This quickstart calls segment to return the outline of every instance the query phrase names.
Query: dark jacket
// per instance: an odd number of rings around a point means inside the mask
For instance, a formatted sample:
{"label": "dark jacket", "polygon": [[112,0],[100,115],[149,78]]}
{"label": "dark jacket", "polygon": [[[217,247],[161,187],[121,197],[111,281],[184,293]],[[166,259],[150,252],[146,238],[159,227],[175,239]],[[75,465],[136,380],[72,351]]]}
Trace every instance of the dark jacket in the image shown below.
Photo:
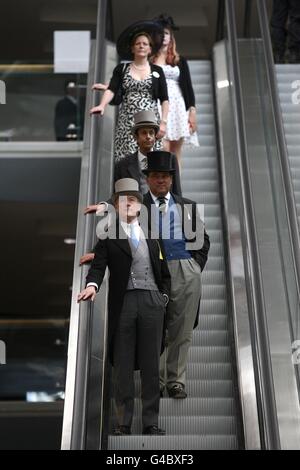
{"label": "dark jacket", "polygon": [[58,101],[55,107],[55,111],[54,124],[56,139],[58,141],[63,141],[70,140],[66,135],[71,132],[68,130],[68,126],[71,124],[75,125],[77,129],[74,131],[77,135],[77,140],[82,140],[83,136],[84,118],[84,104],[81,99],[78,104],[76,104],[66,96]]}
{"label": "dark jacket", "polygon": [[[122,159],[115,165],[114,176],[114,181],[123,178],[132,178],[139,182],[140,187],[140,172],[138,156],[138,152],[128,155]],[[175,172],[173,176],[172,192],[180,196],[182,195],[181,185],[180,180],[180,174],[177,159],[173,153],[171,158],[172,162],[172,167],[175,168]]]}
{"label": "dark jacket", "polygon": [[[210,243],[209,236],[204,228],[204,241],[203,245],[200,249],[196,250],[191,250],[190,252],[192,256],[200,266],[202,272],[207,261],[209,248],[210,248]],[[196,231],[196,218],[199,217],[196,205],[196,202],[179,196],[173,193],[171,193],[175,201],[175,202],[181,206],[182,212],[185,216],[188,216],[187,212],[184,208],[184,205],[188,205],[191,206],[191,214],[190,214],[192,221],[192,227],[191,227],[194,232]],[[154,202],[149,191],[144,197],[143,202],[147,209],[151,211],[151,206]],[[182,221],[182,228],[184,232],[184,218]],[[193,238],[192,238],[187,241],[193,242]],[[149,224],[151,221],[151,217],[149,217]],[[162,246],[163,244],[163,240],[161,240]],[[148,229],[151,229],[150,225]]]}
{"label": "dark jacket", "polygon": [[[199,215],[196,206],[196,202],[176,195],[173,193],[171,193],[177,204],[180,204],[182,213],[185,216],[182,220],[182,229],[184,232],[184,220],[187,215],[191,216],[192,220],[192,229],[195,233],[196,229],[196,220]],[[207,262],[209,247],[210,249],[210,243],[209,236],[204,228],[204,241],[203,246],[199,249],[190,251],[191,255],[200,266],[202,272]],[[144,197],[143,202],[149,211],[151,211],[151,205],[155,204],[151,196],[150,191]],[[193,328],[196,328],[199,321],[200,303],[199,301],[198,312]],[[191,205],[191,214],[188,214],[184,208],[184,204]],[[163,240],[159,240],[162,246],[162,251],[165,258]],[[151,229],[150,225],[151,217],[149,217],[149,232]],[[193,242],[192,238],[187,241]]]}
{"label": "dark jacket", "polygon": [[[161,103],[168,100],[168,94],[167,85],[164,73],[161,67],[150,63],[151,72],[152,76],[152,94],[153,100],[157,101],[159,99]],[[115,95],[118,94],[119,89],[121,89],[123,95],[122,87],[122,83],[124,75],[129,65],[129,63],[124,69],[124,64],[121,63],[116,66],[109,84],[108,89],[112,91]]]}
{"label": "dark jacket", "polygon": [[188,110],[191,106],[195,106],[195,97],[192,84],[190,73],[187,61],[182,57],[181,56],[178,65],[180,71],[179,82],[179,83],[183,96],[185,103],[186,109]]}
{"label": "dark jacket", "polygon": [[[106,266],[109,270],[108,318],[108,344],[110,357],[112,361],[113,344],[114,336],[126,291],[129,278],[132,261],[132,256],[130,246],[127,238],[111,239],[99,240],[95,248],[95,256],[86,279],[86,284],[90,282],[94,282],[100,287],[104,277]],[[146,239],[147,243],[155,280],[160,292],[169,295],[170,291],[171,281],[167,263],[160,255],[162,252],[158,240]]]}

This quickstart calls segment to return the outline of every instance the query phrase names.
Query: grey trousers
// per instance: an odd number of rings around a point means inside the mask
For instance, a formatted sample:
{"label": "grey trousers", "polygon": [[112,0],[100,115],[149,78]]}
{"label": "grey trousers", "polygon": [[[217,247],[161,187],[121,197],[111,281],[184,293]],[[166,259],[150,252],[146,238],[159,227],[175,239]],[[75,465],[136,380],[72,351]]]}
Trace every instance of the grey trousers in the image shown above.
{"label": "grey trousers", "polygon": [[188,259],[167,261],[171,277],[171,292],[168,306],[166,319],[167,333],[166,349],[160,360],[160,384],[161,390],[166,384],[169,389],[176,383],[185,384],[185,375],[189,348],[192,340],[193,327],[197,316],[199,303],[201,296],[201,269],[197,262],[192,258]]}
{"label": "grey trousers", "polygon": [[137,361],[141,374],[142,406],[142,419],[143,427],[158,425],[158,419],[160,395],[159,382],[159,364],[165,311],[163,295],[157,291],[137,290],[131,290],[126,292],[117,330],[114,339],[114,363],[115,397],[118,421],[119,425],[131,426],[132,422],[134,406],[134,369]]}

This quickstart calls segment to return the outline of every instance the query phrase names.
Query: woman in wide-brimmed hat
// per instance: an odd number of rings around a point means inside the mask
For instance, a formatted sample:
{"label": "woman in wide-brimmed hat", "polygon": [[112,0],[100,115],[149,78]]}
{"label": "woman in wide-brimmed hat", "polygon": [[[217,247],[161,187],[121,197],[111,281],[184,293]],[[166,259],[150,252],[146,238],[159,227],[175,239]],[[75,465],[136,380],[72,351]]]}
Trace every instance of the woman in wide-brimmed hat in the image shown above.
{"label": "woman in wide-brimmed hat", "polygon": [[189,68],[187,62],[183,57],[179,55],[176,49],[176,43],[174,35],[174,31],[179,29],[174,23],[173,18],[165,14],[159,16],[153,20],[159,22],[164,29],[164,39],[161,47],[157,53],[154,53],[151,59],[153,63],[160,66],[164,71],[168,87],[169,105],[169,110],[166,134],[164,137],[164,146],[165,150],[175,153],[177,157],[179,166],[182,146],[184,142],[199,146],[196,130],[196,117],[195,98],[190,75]]}
{"label": "woman in wide-brimmed hat", "polygon": [[[137,145],[131,131],[134,122],[133,117],[135,113],[141,110],[150,110],[154,111],[160,124],[157,136],[160,140],[165,135],[168,111],[168,99],[167,86],[163,70],[159,66],[149,63],[148,58],[159,50],[163,39],[163,28],[159,23],[152,21],[142,21],[129,26],[119,37],[117,43],[117,50],[122,60],[131,60],[131,63],[117,65],[113,71],[113,75],[99,105],[91,109],[91,113],[99,113],[103,115],[107,104],[112,103],[120,106],[115,136],[115,155],[116,161],[137,150]],[[107,87],[100,84],[95,84],[94,89],[102,89]],[[162,111],[160,117],[157,103],[159,99]],[[159,139],[155,147],[158,149],[162,147],[162,143]]]}

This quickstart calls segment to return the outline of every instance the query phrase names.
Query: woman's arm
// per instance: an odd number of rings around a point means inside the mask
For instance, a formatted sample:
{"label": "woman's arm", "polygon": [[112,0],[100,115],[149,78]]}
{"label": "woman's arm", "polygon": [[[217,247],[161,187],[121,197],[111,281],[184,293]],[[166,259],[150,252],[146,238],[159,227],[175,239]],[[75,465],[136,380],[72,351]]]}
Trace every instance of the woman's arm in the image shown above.
{"label": "woman's arm", "polygon": [[192,105],[189,109],[188,120],[189,126],[192,133],[196,131],[197,127],[196,114],[196,108],[193,106]]}
{"label": "woman's arm", "polygon": [[92,108],[90,111],[91,114],[98,113],[102,115],[104,114],[105,107],[110,103],[120,87],[122,86],[122,80],[123,74],[124,64],[118,64],[115,68],[109,84],[107,88],[102,97],[101,101],[99,105]]}
{"label": "woman's arm", "polygon": [[196,118],[195,98],[189,67],[187,61],[181,56],[181,61],[180,72],[182,76],[182,80],[183,80],[186,92],[185,93],[185,103],[188,110],[188,121],[191,132],[195,132],[197,127]]}
{"label": "woman's arm", "polygon": [[104,90],[104,91],[108,89],[109,84],[95,83],[94,85],[93,83],[92,90]]}
{"label": "woman's arm", "polygon": [[157,139],[161,139],[166,133],[167,118],[169,109],[169,101],[163,101],[161,104],[161,109],[162,113],[160,125],[159,130],[157,134]]}
{"label": "woman's arm", "polygon": [[105,110],[105,107],[110,103],[114,96],[114,93],[109,89],[107,89],[104,93],[102,97],[101,101],[99,105],[92,108],[91,107],[90,114],[93,114],[98,113],[102,115],[103,115]]}
{"label": "woman's arm", "polygon": [[157,135],[157,138],[160,139],[165,136],[169,108],[168,93],[167,84],[163,69],[159,66],[151,65],[153,77],[157,77],[154,79],[157,80],[157,85],[156,89],[157,91],[157,95],[155,98],[160,100],[161,104],[161,110],[162,114],[161,117],[160,128]]}

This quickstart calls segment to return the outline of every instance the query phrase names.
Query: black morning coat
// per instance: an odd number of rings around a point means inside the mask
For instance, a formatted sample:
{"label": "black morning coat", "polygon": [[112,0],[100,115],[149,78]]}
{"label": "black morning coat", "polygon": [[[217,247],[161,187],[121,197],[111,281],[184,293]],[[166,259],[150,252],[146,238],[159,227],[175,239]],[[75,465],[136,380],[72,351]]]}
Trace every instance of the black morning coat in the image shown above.
{"label": "black morning coat", "polygon": [[[178,196],[172,192],[171,194],[174,198],[175,202],[181,206],[181,213],[184,214],[184,218],[188,218],[191,217],[192,221],[192,230],[195,234],[196,230],[196,221],[199,216],[196,205],[196,202],[182,197]],[[204,240],[203,245],[200,249],[196,250],[190,250],[191,255],[200,266],[201,272],[202,272],[206,264],[208,258],[208,254],[210,246],[209,236],[204,228]],[[143,198],[143,203],[149,212],[151,210],[151,205],[155,204],[149,191]],[[195,321],[194,328],[198,325],[199,317],[199,307],[198,310],[198,314]],[[184,233],[184,219],[182,219],[182,229]],[[164,240],[160,240],[163,250],[164,252],[163,241]],[[187,240],[193,243],[193,237]],[[150,223],[152,217],[148,217],[149,223]],[[184,207],[188,204],[188,209]],[[149,232],[151,228],[149,224]]]}
{"label": "black morning coat", "polygon": [[[95,256],[86,279],[86,284],[90,282],[94,282],[100,287],[104,277],[106,267],[109,267],[109,283],[108,306],[108,339],[109,355],[112,363],[114,335],[123,304],[123,300],[126,292],[131,268],[132,260],[131,248],[124,232],[121,237],[114,239],[107,238],[104,240],[99,240],[95,248]],[[162,294],[170,295],[171,281],[169,270],[158,240],[146,239],[149,250],[150,259],[156,283],[159,290]]]}
{"label": "black morning coat", "polygon": [[[123,178],[132,178],[138,181],[140,189],[140,170],[138,156],[138,152],[134,153],[126,156],[116,163],[114,171],[114,181]],[[178,163],[176,156],[172,153],[171,158],[172,168],[174,168],[175,172],[173,176],[172,192],[180,196],[182,195],[181,185],[180,180],[180,175]]]}

